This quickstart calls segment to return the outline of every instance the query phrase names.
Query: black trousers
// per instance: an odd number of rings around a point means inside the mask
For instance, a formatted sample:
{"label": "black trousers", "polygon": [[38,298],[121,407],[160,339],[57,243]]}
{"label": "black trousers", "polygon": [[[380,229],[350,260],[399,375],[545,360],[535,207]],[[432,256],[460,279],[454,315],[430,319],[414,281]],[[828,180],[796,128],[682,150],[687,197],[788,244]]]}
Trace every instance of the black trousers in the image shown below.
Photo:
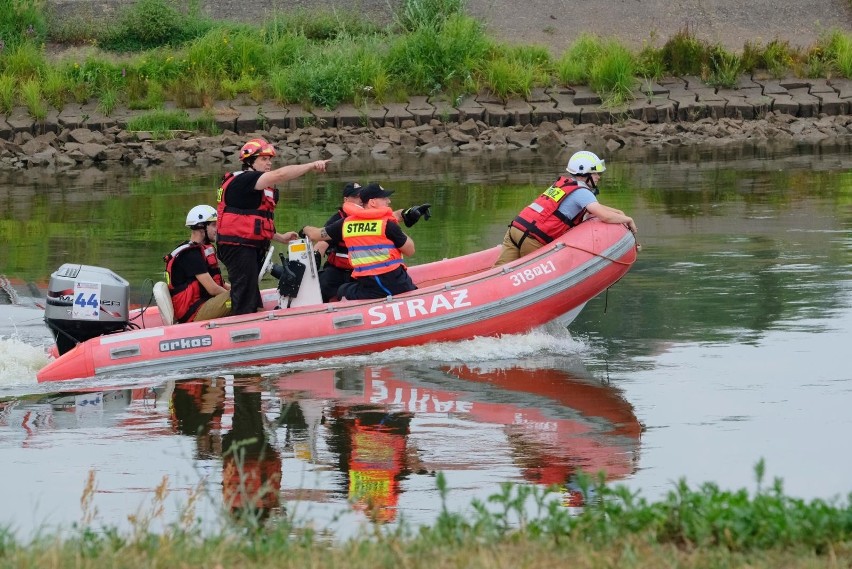
{"label": "black trousers", "polygon": [[417,289],[404,267],[398,267],[392,271],[379,275],[356,278],[340,287],[337,294],[338,298],[345,298],[349,300],[380,298]]}
{"label": "black trousers", "polygon": [[218,256],[227,269],[228,277],[232,287],[230,292],[232,315],[250,314],[255,312],[263,306],[259,286],[259,273],[265,251],[254,247],[222,244],[218,248]]}
{"label": "black trousers", "polygon": [[336,298],[337,292],[340,286],[345,283],[351,282],[351,270],[343,269],[337,267],[326,263],[319,275],[319,281],[323,302],[329,302],[332,298]]}

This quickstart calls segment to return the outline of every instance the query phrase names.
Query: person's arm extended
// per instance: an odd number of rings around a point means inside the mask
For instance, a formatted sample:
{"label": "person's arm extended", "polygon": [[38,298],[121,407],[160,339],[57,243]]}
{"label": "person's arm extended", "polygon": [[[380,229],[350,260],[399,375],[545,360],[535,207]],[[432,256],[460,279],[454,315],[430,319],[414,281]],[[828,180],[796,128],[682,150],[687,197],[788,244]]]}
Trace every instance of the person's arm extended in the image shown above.
{"label": "person's arm extended", "polygon": [[298,239],[298,233],[291,231],[284,233],[275,233],[272,238],[272,240],[283,244],[287,244],[293,240]]}
{"label": "person's arm extended", "polygon": [[342,240],[342,230],[344,219],[338,219],[338,220],[323,227],[306,226],[302,228],[302,233],[314,243],[322,241],[332,241],[336,242]]}
{"label": "person's arm extended", "polygon": [[637,227],[632,218],[624,214],[619,210],[604,205],[599,202],[593,202],[586,207],[587,212],[606,223],[622,223],[627,225],[631,232],[636,233]]}
{"label": "person's arm extended", "polygon": [[255,189],[261,190],[299,177],[311,171],[321,172],[325,172],[327,164],[331,160],[319,160],[309,163],[294,165],[288,165],[262,174],[257,180],[255,185]]}
{"label": "person's arm extended", "polygon": [[409,236],[403,245],[398,249],[402,254],[407,257],[414,255],[415,251],[415,245],[413,240]]}
{"label": "person's arm extended", "polygon": [[209,273],[206,272],[196,275],[196,278],[208,293],[213,296],[216,296],[229,290],[217,284]]}

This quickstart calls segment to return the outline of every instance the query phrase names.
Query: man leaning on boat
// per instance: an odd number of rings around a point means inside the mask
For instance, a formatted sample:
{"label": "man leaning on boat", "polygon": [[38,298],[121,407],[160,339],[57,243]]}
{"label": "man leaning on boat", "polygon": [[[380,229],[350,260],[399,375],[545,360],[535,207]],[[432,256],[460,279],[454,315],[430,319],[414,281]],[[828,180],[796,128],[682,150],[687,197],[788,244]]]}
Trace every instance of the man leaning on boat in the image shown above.
{"label": "man leaning on boat", "polygon": [[343,207],[346,217],[323,228],[307,226],[302,231],[311,241],[343,241],[349,253],[349,259],[353,269],[351,282],[342,284],[336,295],[342,300],[381,298],[417,289],[403,264],[403,256],[412,256],[416,250],[413,240],[404,233],[390,207],[392,191],[386,190],[375,182],[361,188],[360,195],[363,207],[347,203]]}
{"label": "man leaning on boat", "polygon": [[590,216],[595,217],[606,223],[625,224],[634,234],[638,231],[634,220],[622,211],[599,203],[596,197],[599,192],[597,185],[606,169],[604,161],[591,151],[581,151],[571,155],[566,168],[568,175],[560,176],[546,191],[520,212],[510,225],[504,237],[501,253],[494,266],[499,266],[516,260],[551,242]]}

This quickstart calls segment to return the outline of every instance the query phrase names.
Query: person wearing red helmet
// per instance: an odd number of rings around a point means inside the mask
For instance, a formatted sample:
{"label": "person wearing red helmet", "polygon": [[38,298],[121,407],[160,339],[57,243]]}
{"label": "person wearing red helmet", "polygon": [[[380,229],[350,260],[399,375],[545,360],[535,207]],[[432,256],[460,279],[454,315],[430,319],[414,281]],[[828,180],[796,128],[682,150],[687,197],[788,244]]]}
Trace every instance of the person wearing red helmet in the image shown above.
{"label": "person wearing red helmet", "polygon": [[263,306],[259,286],[259,275],[265,254],[272,240],[285,244],[298,236],[295,232],[278,233],[275,228],[274,213],[279,197],[278,184],[297,178],[309,172],[325,172],[329,159],[272,169],[272,160],[276,153],[273,145],[261,138],[254,138],[245,143],[240,150],[239,158],[242,163],[241,171],[226,173],[217,194],[218,231],[217,246],[219,257],[227,269],[231,287],[232,315],[253,313]]}

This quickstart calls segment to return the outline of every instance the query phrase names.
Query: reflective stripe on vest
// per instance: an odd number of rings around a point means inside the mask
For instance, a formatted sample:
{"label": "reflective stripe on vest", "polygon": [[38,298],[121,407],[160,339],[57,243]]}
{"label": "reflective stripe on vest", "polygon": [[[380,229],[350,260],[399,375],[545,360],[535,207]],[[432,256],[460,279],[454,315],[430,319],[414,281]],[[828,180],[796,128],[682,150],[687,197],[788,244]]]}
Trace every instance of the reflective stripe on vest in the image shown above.
{"label": "reflective stripe on vest", "polygon": [[343,237],[349,253],[349,258],[353,268],[352,277],[360,277],[378,275],[390,272],[403,264],[401,252],[386,236],[387,221],[396,220],[390,208],[365,209],[361,208],[346,208],[348,214],[343,224]]}

